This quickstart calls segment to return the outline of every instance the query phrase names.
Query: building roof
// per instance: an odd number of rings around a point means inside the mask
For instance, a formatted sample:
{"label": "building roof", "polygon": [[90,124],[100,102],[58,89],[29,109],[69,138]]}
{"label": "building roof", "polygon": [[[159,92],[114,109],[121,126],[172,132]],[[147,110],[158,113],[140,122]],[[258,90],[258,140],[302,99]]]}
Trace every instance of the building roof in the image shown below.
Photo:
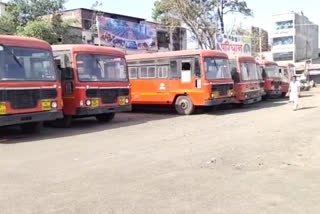
{"label": "building roof", "polygon": [[156,53],[144,54],[128,55],[126,56],[127,60],[136,60],[145,59],[164,58],[177,57],[184,56],[188,56],[201,55],[205,57],[213,57],[228,58],[228,55],[220,51],[210,50],[183,50],[185,51],[180,51],[162,52]]}
{"label": "building roof", "polygon": [[53,51],[69,51],[81,53],[88,53],[101,54],[112,55],[117,56],[124,57],[125,53],[121,50],[116,48],[106,47],[90,45],[76,44],[71,44],[69,45],[53,45],[52,47]]}
{"label": "building roof", "polygon": [[126,18],[136,19],[140,22],[141,21],[147,21],[143,18],[142,18],[130,16],[119,14],[106,12],[104,11],[96,10],[85,8],[77,8],[73,9],[70,9],[61,11],[61,13],[66,12],[68,12],[78,10],[84,10],[93,12],[97,12],[110,15],[111,16],[120,16]]}
{"label": "building roof", "polygon": [[37,39],[33,38],[16,36],[0,35],[0,45],[11,46],[26,47],[33,48],[37,48],[51,50],[51,48],[50,44],[42,40]]}

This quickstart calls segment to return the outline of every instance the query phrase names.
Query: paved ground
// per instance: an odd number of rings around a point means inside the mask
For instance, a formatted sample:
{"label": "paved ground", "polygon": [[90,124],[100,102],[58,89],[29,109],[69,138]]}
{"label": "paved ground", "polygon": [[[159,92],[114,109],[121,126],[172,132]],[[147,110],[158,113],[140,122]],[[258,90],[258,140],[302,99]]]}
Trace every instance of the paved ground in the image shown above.
{"label": "paved ground", "polygon": [[0,213],[91,213],[109,213],[116,214],[135,213],[139,214],[166,213],[197,213],[220,214],[295,213],[318,213],[320,209],[320,136],[319,132],[320,116],[320,89],[304,94],[302,100],[302,109],[296,112],[283,100],[265,102],[254,106],[238,109],[217,110],[209,113],[183,117],[170,112],[120,114],[113,123],[102,125],[93,120],[85,120],[77,121],[72,129],[44,129],[42,135],[30,136],[21,136],[15,128],[1,129],[0,160]]}

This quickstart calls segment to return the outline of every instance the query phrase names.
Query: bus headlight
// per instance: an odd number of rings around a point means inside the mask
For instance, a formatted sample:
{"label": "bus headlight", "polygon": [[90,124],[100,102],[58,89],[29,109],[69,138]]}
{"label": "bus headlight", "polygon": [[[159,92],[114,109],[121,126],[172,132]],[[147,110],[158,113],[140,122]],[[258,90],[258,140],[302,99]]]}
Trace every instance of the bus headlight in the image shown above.
{"label": "bus headlight", "polygon": [[51,107],[55,109],[55,108],[59,107],[58,106],[57,102],[53,101],[52,103],[51,101]]}
{"label": "bus headlight", "polygon": [[91,106],[92,103],[91,100],[87,100],[86,103],[87,106]]}
{"label": "bus headlight", "polygon": [[126,105],[127,104],[129,104],[129,99],[127,97],[125,100]]}

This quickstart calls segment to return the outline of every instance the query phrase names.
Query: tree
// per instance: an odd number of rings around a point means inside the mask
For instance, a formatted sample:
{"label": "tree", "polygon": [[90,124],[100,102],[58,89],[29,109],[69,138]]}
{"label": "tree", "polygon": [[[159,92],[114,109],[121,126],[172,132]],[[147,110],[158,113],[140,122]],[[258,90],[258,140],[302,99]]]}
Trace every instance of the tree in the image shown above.
{"label": "tree", "polygon": [[247,4],[245,1],[237,0],[220,0],[219,4],[218,5],[217,11],[220,23],[221,33],[224,33],[225,31],[224,16],[230,13],[239,13],[246,16],[252,16],[253,14],[252,10],[248,8]]}
{"label": "tree", "polygon": [[224,33],[224,16],[232,12],[237,12],[246,15],[252,15],[251,10],[247,6],[246,1],[234,0],[159,0],[155,2],[155,6],[153,12],[153,16],[154,20],[171,27],[186,25],[193,34],[194,38],[202,49],[215,49],[215,32]]}
{"label": "tree", "polygon": [[65,0],[10,0],[6,7],[7,15],[0,18],[0,25],[3,30],[10,34],[17,33],[18,27],[22,27],[26,26],[28,22],[38,20],[42,17],[47,15],[54,14],[60,11],[64,8],[63,5],[65,2]]}

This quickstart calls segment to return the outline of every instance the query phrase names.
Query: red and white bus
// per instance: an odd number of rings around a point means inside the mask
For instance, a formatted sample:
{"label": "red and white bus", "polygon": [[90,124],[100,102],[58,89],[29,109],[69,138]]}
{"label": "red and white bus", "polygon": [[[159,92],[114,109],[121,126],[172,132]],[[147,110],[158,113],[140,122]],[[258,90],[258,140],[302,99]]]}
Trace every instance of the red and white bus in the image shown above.
{"label": "red and white bus", "polygon": [[236,99],[236,103],[243,104],[251,104],[256,103],[261,101],[262,97],[260,85],[260,81],[258,76],[258,72],[255,58],[250,56],[229,56],[229,62],[230,60],[232,78],[234,81],[235,95]]}
{"label": "red and white bus", "polygon": [[129,75],[132,88],[132,105],[174,105],[178,113],[184,115],[188,115],[193,113],[196,106],[212,106],[234,102],[234,86],[229,67],[228,56],[224,53],[218,51],[206,50],[190,50],[186,51],[180,51],[157,53],[150,54],[128,55],[127,59],[129,70]]}
{"label": "red and white bus", "polygon": [[50,45],[44,41],[36,39],[23,37],[0,35],[0,126],[20,125],[23,131],[28,132],[39,131],[43,121],[55,120],[62,117],[61,86],[56,71]]}
{"label": "red and white bus", "polygon": [[127,70],[127,66],[124,53],[118,49],[105,47],[101,47],[89,45],[58,45],[52,46],[56,64],[61,72],[61,77],[63,97],[64,107],[63,106],[64,119],[57,122],[61,126],[66,127],[70,127],[72,118],[77,118],[95,116],[98,121],[105,122],[112,120],[117,112],[131,111],[130,87]]}
{"label": "red and white bus", "polygon": [[290,82],[294,74],[295,66],[293,64],[289,63],[284,63],[286,64],[278,64],[279,66],[279,71],[282,83],[281,88],[281,92],[282,92],[281,96],[286,98],[287,92],[288,94]]}
{"label": "red and white bus", "polygon": [[265,89],[266,95],[267,97],[276,98],[281,97],[282,93],[282,89],[281,85],[282,85],[281,77],[279,72],[279,68],[277,63],[272,61],[261,61],[260,64],[262,67],[262,75],[264,79],[265,83]]}

